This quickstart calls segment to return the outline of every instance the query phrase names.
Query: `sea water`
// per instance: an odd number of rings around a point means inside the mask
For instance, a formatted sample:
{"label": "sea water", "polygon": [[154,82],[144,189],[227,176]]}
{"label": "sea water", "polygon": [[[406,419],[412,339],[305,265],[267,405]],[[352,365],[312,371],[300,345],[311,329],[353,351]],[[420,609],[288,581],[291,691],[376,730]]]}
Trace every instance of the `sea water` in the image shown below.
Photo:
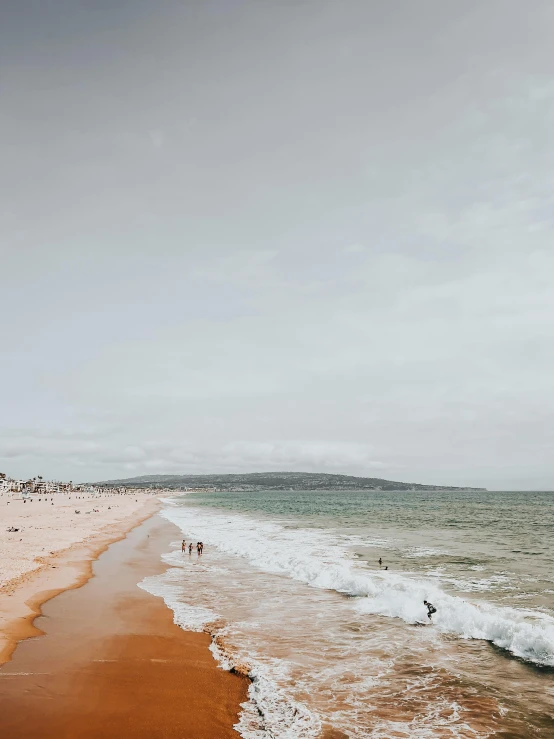
{"label": "sea water", "polygon": [[[554,494],[519,492],[262,492],[250,493],[198,493],[166,500],[162,515],[178,526],[187,542],[204,541],[204,555],[181,553],[179,541],[163,558],[170,566],[166,573],[143,581],[142,587],[164,599],[183,629],[207,630],[213,635],[212,650],[223,668],[247,672],[253,680],[236,730],[246,739],[332,737],[416,738],[421,737],[554,737]],[[437,609],[430,624],[423,600],[431,601]]]}

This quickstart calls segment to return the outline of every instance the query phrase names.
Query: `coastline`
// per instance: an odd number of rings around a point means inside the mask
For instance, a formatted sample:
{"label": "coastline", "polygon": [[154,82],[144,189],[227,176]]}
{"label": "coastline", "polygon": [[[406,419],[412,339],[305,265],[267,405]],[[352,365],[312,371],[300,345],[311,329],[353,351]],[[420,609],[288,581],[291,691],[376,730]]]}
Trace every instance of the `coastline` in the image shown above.
{"label": "coastline", "polygon": [[81,587],[93,576],[93,563],[111,544],[125,537],[130,531],[157,512],[161,505],[160,498],[149,496],[137,510],[117,520],[107,523],[91,533],[87,531],[83,539],[67,546],[55,549],[47,556],[35,557],[39,562],[34,568],[23,572],[18,576],[0,584],[0,666],[9,661],[18,643],[25,639],[39,636],[42,632],[34,625],[34,621],[42,614],[42,606],[50,600],[66,590]]}
{"label": "coastline", "polygon": [[175,526],[149,511],[132,529],[121,533],[118,541],[95,545],[98,559],[77,560],[75,550],[71,554],[84,581],[75,580],[62,592],[52,592],[42,600],[33,630],[42,638],[20,640],[9,662],[0,667],[0,710],[7,739],[32,736],[51,737],[162,737],[195,736],[207,739],[239,737],[233,727],[237,721],[241,703],[247,700],[248,679],[219,669],[209,650],[211,639],[207,633],[186,632],[174,624],[172,611],[158,598],[136,586],[145,576],[159,574],[167,568],[159,556],[181,535]]}

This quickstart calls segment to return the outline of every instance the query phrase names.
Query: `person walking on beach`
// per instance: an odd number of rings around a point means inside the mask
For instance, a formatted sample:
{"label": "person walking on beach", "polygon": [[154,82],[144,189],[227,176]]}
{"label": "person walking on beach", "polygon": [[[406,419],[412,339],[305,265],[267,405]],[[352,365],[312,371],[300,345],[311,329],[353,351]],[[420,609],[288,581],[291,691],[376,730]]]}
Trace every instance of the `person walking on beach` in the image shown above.
{"label": "person walking on beach", "polygon": [[186,542],[184,538],[182,541],[182,546],[181,551],[184,553],[186,550]]}
{"label": "person walking on beach", "polygon": [[437,612],[437,609],[429,602],[425,600],[424,599],[424,604],[425,604],[428,610],[428,618],[431,622],[432,620],[432,615]]}
{"label": "person walking on beach", "polygon": [[191,543],[189,545],[189,555],[191,555],[193,546],[191,541]]}
{"label": "person walking on beach", "polygon": [[378,561],[379,565],[382,566],[382,558],[380,557]]}

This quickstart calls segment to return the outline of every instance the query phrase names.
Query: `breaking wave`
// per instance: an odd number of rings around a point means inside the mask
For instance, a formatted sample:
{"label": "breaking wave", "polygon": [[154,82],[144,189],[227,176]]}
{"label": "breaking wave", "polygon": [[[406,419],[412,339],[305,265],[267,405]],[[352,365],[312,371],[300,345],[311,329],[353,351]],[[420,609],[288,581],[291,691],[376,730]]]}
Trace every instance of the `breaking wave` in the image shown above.
{"label": "breaking wave", "polygon": [[[169,505],[161,514],[179,527],[187,537],[197,538],[225,553],[245,559],[253,566],[265,572],[288,577],[312,587],[331,590],[359,598],[352,604],[360,613],[399,618],[408,623],[427,622],[423,599],[431,600],[438,610],[432,621],[438,630],[467,639],[486,640],[517,657],[539,665],[554,666],[554,618],[542,612],[497,606],[483,601],[473,603],[443,590],[435,581],[406,574],[371,570],[353,558],[346,539],[330,531],[289,528],[283,524],[254,519],[241,514],[220,512],[173,505]],[[176,622],[186,628],[192,628],[196,618],[204,623],[217,617],[212,613],[200,614],[179,602],[172,603],[170,591],[165,591],[163,597],[176,614]]]}

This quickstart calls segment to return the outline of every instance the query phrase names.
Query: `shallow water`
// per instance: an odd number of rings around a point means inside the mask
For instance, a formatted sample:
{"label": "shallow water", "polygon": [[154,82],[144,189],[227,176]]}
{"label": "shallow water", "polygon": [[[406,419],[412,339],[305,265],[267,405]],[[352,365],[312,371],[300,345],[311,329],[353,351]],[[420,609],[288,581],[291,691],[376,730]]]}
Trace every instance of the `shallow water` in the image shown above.
{"label": "shallow water", "polygon": [[[144,582],[142,586],[164,598],[184,628],[209,628],[215,635],[213,651],[224,667],[246,664],[254,679],[238,730],[245,737],[391,737],[554,737],[554,596],[553,561],[554,495],[547,493],[481,493],[265,492],[196,494],[168,501],[163,514],[180,527],[186,539],[205,542],[205,555],[181,555],[179,543],[164,558],[172,567],[163,575]],[[431,625],[427,622],[423,599],[431,600],[438,609]]]}

